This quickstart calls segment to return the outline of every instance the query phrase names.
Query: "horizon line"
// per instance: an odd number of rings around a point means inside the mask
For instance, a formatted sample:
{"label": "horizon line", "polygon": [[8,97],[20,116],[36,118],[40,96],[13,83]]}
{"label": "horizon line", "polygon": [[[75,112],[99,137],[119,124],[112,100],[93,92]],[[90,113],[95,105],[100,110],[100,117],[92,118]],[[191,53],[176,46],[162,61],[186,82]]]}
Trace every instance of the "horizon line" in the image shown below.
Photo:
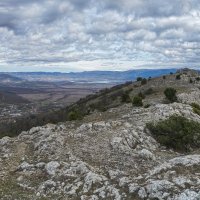
{"label": "horizon line", "polygon": [[[168,70],[172,69],[174,70],[179,69],[183,69],[187,67],[181,67],[183,68],[177,67],[176,68],[174,67],[170,68],[158,68],[154,69],[150,68],[132,69],[126,70],[93,70],[77,71],[64,72],[58,71],[0,71],[0,73],[64,73],[62,74],[69,73],[77,73],[92,72],[125,72],[132,71],[147,70]],[[196,69],[194,68],[187,68],[190,69]]]}

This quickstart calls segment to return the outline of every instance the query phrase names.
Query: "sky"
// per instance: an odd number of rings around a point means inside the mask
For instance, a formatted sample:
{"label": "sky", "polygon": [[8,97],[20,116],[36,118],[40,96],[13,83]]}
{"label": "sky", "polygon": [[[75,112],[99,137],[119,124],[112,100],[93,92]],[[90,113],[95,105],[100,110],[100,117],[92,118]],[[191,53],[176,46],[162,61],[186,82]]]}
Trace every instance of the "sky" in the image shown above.
{"label": "sky", "polygon": [[200,68],[200,0],[0,0],[0,71],[59,71],[63,72],[97,70],[122,70],[148,68],[164,68],[185,67]]}

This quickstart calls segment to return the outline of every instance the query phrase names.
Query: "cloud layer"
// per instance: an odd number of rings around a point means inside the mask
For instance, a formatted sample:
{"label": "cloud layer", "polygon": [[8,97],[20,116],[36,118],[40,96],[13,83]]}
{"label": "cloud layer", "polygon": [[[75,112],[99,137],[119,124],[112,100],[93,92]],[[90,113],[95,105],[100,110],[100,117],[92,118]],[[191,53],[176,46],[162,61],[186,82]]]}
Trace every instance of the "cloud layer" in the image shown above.
{"label": "cloud layer", "polygon": [[117,0],[104,0],[100,1],[94,0],[1,0],[0,5],[0,71],[64,71],[99,70],[123,70],[133,68],[145,68],[149,67],[153,68],[170,67],[197,67],[200,63],[200,4],[199,0]]}

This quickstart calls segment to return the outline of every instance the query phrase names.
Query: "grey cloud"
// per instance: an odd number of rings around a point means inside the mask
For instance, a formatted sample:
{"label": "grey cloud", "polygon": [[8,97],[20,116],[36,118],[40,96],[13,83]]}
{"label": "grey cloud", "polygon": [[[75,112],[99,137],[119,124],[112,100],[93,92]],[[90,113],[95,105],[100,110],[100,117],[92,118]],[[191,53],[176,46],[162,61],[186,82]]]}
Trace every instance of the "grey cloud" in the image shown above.
{"label": "grey cloud", "polygon": [[114,0],[116,1],[110,0],[105,0],[103,4],[102,2],[102,7],[108,9],[116,9],[124,13],[134,14],[135,16],[142,17],[160,17],[179,16],[188,13],[193,9],[199,8],[200,4],[199,0],[164,0],[166,1],[160,0],[131,0]]}
{"label": "grey cloud", "polygon": [[56,66],[63,65],[70,63],[94,62],[105,67],[104,64],[112,62],[113,69],[116,63],[122,65],[125,61],[132,65],[142,66],[154,63],[159,63],[162,67],[167,62],[179,66],[183,64],[188,65],[198,64],[199,60],[200,32],[200,4],[198,0],[161,0],[105,0],[101,1],[89,0],[58,0],[54,1],[50,0],[2,0],[0,3],[0,38],[1,48],[0,59],[6,66],[13,65],[19,66],[32,65],[36,66],[38,65],[47,67],[52,64]]}

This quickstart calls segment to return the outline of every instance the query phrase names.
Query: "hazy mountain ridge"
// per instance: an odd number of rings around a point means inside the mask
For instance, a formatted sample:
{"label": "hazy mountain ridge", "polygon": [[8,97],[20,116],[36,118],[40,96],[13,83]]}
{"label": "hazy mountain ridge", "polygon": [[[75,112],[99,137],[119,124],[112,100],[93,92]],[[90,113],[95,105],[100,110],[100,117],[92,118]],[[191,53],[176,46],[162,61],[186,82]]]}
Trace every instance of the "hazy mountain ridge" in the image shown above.
{"label": "hazy mountain ridge", "polygon": [[0,73],[0,84],[4,84],[15,83],[19,83],[23,81],[23,80],[18,77],[5,73]]}
{"label": "hazy mountain ridge", "polygon": [[45,81],[50,82],[57,81],[82,82],[105,82],[122,83],[126,81],[129,81],[136,80],[137,77],[141,76],[145,78],[160,76],[172,72],[174,73],[177,70],[174,68],[170,69],[145,69],[139,70],[119,71],[95,71],[75,72],[66,73],[54,72],[17,72],[7,73],[9,74],[25,80],[32,81]]}

